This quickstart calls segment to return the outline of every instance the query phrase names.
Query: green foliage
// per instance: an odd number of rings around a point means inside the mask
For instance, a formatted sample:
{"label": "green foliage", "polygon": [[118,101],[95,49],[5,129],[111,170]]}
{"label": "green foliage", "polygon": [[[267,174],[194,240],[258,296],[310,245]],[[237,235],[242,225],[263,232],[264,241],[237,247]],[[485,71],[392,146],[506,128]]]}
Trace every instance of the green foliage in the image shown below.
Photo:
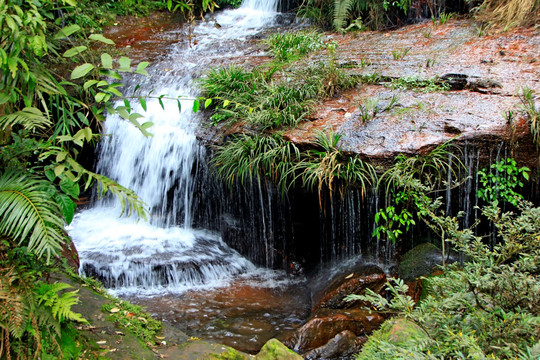
{"label": "green foliage", "polygon": [[277,33],[270,36],[268,38],[265,42],[270,46],[270,51],[278,61],[287,62],[297,59],[304,56],[309,53],[323,48],[324,44],[319,33],[312,31],[299,31],[297,32],[293,32]]}
{"label": "green foliage", "polygon": [[154,319],[139,306],[120,300],[116,301],[116,302],[103,305],[102,309],[111,314],[107,317],[112,321],[136,336],[144,344],[149,343],[147,342],[153,343],[157,334],[158,334],[161,329],[161,322]]}
{"label": "green foliage", "polygon": [[393,50],[392,52],[393,58],[395,60],[400,60],[404,58],[408,53],[410,50],[410,48],[401,47],[403,48],[397,50]]}
{"label": "green foliage", "polygon": [[381,28],[395,18],[398,12],[408,13],[407,12],[411,4],[411,0],[388,1],[389,0],[308,0],[303,2],[298,11],[298,16],[312,20],[317,25],[324,28],[332,28],[337,31],[348,31],[356,27],[364,28],[366,26],[376,29]]}
{"label": "green foliage", "polygon": [[300,161],[300,151],[295,145],[278,136],[250,136],[243,133],[233,140],[228,142],[226,145],[219,147],[212,162],[217,170],[217,174],[231,186],[233,185],[235,181],[240,181],[241,184],[250,183],[255,179],[259,182],[263,176],[268,176],[282,188],[286,188],[289,184],[287,180],[294,164]]}
{"label": "green foliage", "polygon": [[400,228],[405,228],[405,231],[408,231],[410,226],[416,224],[411,213],[406,209],[401,209],[400,213],[397,212],[394,206],[390,206],[379,210],[375,215],[375,221],[378,225],[374,230],[372,235],[378,239],[383,238],[391,241],[395,243],[403,232]]}
{"label": "green foliage", "polygon": [[237,8],[241,5],[242,1],[243,0],[217,0],[216,3],[220,8],[229,7],[233,8]]}
{"label": "green foliage", "polygon": [[49,259],[59,251],[65,241],[61,210],[59,206],[51,195],[47,192],[48,182],[42,179],[29,177],[24,172],[9,171],[0,175],[0,235],[9,237],[18,243],[39,256],[45,255]]}
{"label": "green foliage", "polygon": [[[334,96],[337,92],[354,87],[358,83],[357,79],[347,76],[335,61],[336,44],[329,44],[327,48],[330,56],[330,62],[320,62],[307,64],[293,71],[289,70],[280,60],[276,60],[268,65],[258,67],[250,71],[238,67],[218,68],[209,70],[206,75],[200,81],[200,86],[205,97],[213,99],[211,105],[216,108],[210,119],[214,125],[223,122],[231,124],[237,121],[243,121],[259,131],[286,126],[293,127],[297,126],[299,122],[304,121],[312,111],[314,101],[330,96]],[[305,35],[294,36],[290,34],[279,35],[280,41],[286,39],[285,43],[289,43],[289,39],[304,39]]]}
{"label": "green foliage", "polygon": [[[41,268],[43,264],[35,256],[26,254],[18,249],[9,249],[3,240],[0,249],[0,357],[8,359],[14,357],[25,359],[37,356],[41,358],[51,357],[71,359],[77,358],[79,345],[74,344],[67,339],[77,337],[72,332],[71,321],[83,323],[87,322],[81,315],[72,311],[71,307],[78,302],[77,291],[64,291],[71,287],[64,283],[51,283],[41,280],[42,272]],[[64,352],[63,344],[70,343],[69,352]]]}
{"label": "green foliage", "polygon": [[409,338],[404,342],[396,345],[377,337],[369,341],[357,359],[386,359],[403,358],[405,353],[410,358],[428,359],[459,358],[535,359],[539,354],[537,344],[540,337],[540,285],[537,280],[540,273],[540,208],[519,199],[517,205],[519,213],[503,213],[495,204],[482,208],[482,213],[494,223],[502,241],[493,248],[483,242],[481,237],[474,236],[470,229],[460,230],[454,217],[445,229],[449,235],[448,240],[470,260],[461,266],[445,267],[443,275],[423,280],[428,282],[428,295],[415,306],[407,294],[407,287],[400,282],[388,284],[392,295],[391,300],[368,290],[365,296],[353,298],[371,302],[376,308],[412,320],[423,329],[429,337],[422,339]]}
{"label": "green foliage", "polygon": [[498,204],[502,200],[516,206],[518,202],[524,196],[514,191],[518,187],[523,187],[523,180],[528,180],[530,170],[526,167],[517,168],[517,162],[513,159],[508,158],[500,161],[490,166],[491,171],[487,173],[487,169],[478,172],[480,182],[482,186],[478,191],[477,196],[486,202]]}
{"label": "green foliage", "polygon": [[522,107],[523,111],[527,114],[528,120],[530,124],[530,131],[532,135],[534,143],[536,144],[537,150],[540,148],[540,110],[536,108],[534,91],[530,88],[524,87],[519,95],[520,99],[522,103]]}
{"label": "green foliage", "polygon": [[372,166],[356,157],[348,157],[338,148],[338,143],[341,136],[333,133],[327,134],[320,133],[317,137],[316,143],[320,149],[301,152],[295,145],[285,140],[278,135],[270,136],[251,136],[243,134],[217,149],[213,162],[218,175],[222,178],[231,186],[238,180],[243,184],[257,179],[259,183],[265,176],[278,184],[282,191],[286,191],[300,179],[301,185],[311,190],[317,189],[320,196],[323,189],[329,189],[331,194],[336,189],[342,191],[345,187],[353,184],[365,189],[376,181],[376,174]]}
{"label": "green foliage", "polygon": [[420,79],[415,76],[405,76],[396,79],[392,79],[392,80],[388,86],[393,89],[402,89],[406,90],[411,89],[422,92],[433,92],[446,91],[450,89],[449,84],[436,78],[430,79]]}

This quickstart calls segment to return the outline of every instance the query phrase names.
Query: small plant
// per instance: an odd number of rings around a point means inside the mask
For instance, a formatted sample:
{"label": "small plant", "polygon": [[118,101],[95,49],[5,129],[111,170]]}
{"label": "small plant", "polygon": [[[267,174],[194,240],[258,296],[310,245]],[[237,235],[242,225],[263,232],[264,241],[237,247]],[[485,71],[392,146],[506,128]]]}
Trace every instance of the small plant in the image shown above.
{"label": "small plant", "polygon": [[372,120],[376,117],[378,113],[387,111],[394,107],[399,100],[398,96],[394,95],[385,107],[379,106],[380,98],[377,97],[373,98],[369,98],[363,103],[359,105],[360,116],[363,123],[368,122]]}
{"label": "small plant", "polygon": [[411,89],[427,93],[430,92],[446,91],[450,89],[450,85],[444,81],[440,81],[437,77],[430,79],[421,79],[415,76],[405,76],[396,79],[392,79],[392,80],[388,86],[393,89]]}
{"label": "small plant", "polygon": [[378,226],[374,230],[372,235],[378,239],[382,239],[389,240],[395,243],[399,237],[404,232],[400,229],[404,228],[407,232],[411,226],[416,224],[411,213],[407,210],[403,208],[400,213],[394,206],[390,206],[379,210],[375,215],[375,222]]}
{"label": "small plant", "polygon": [[362,58],[360,64],[361,68],[367,68],[365,67],[370,66],[372,65],[372,61],[368,59]]}
{"label": "small plant", "polygon": [[288,32],[280,34],[275,34],[269,37],[266,42],[270,47],[271,52],[278,61],[288,62],[297,59],[309,53],[325,47],[320,34],[313,31],[301,31],[299,32]]}
{"label": "small plant", "polygon": [[487,202],[497,204],[502,200],[516,206],[518,201],[524,197],[515,191],[516,188],[525,186],[522,180],[528,180],[530,169],[526,167],[518,168],[516,160],[508,158],[500,161],[490,166],[491,171],[488,173],[486,168],[478,172],[479,180],[482,185],[477,194],[479,198]]}
{"label": "small plant", "polygon": [[523,111],[527,114],[528,120],[530,124],[530,131],[532,135],[534,141],[538,150],[540,146],[540,109],[536,108],[534,91],[530,88],[524,87],[519,95],[519,97],[522,103],[522,107]]}
{"label": "small plant", "polygon": [[449,21],[453,14],[452,13],[448,13],[442,12],[439,15],[439,19],[437,20],[438,19],[433,16],[432,19],[432,23],[435,25],[443,25]]}
{"label": "small plant", "polygon": [[433,30],[430,26],[429,28],[422,32],[422,34],[426,39],[430,39],[432,36],[432,32]]}
{"label": "small plant", "polygon": [[429,68],[434,66],[436,62],[436,61],[437,60],[433,59],[430,58],[426,60],[426,68]]}
{"label": "small plant", "polygon": [[410,48],[401,47],[403,48],[396,50],[392,51],[393,59],[396,60],[400,60],[404,58],[408,53],[410,50]]}

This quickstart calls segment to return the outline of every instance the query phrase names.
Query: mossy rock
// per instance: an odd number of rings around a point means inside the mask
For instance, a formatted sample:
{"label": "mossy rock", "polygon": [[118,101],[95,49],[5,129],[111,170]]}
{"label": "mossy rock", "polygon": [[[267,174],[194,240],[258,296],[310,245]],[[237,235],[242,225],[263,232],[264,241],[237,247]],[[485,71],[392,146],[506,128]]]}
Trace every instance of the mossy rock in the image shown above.
{"label": "mossy rock", "polygon": [[409,344],[413,345],[415,343],[429,337],[429,336],[422,328],[412,321],[400,318],[394,318],[386,321],[379,330],[375,331],[368,339],[357,358],[357,360],[390,359],[394,359],[396,354],[386,354],[380,350],[381,343],[388,343],[397,347],[408,348]]}
{"label": "mossy rock", "polygon": [[442,264],[441,250],[431,243],[423,243],[413,248],[403,255],[398,267],[398,273],[399,277],[406,281],[412,281],[422,276],[430,275],[437,266]]}
{"label": "mossy rock", "polygon": [[261,349],[259,353],[255,356],[254,360],[302,360],[303,358],[288,348],[276,339],[270,339]]}

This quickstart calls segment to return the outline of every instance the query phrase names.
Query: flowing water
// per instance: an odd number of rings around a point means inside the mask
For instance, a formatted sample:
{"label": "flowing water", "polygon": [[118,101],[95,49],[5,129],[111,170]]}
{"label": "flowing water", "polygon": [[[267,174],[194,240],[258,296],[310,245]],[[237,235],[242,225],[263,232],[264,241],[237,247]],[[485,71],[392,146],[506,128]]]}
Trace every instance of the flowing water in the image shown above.
{"label": "flowing water", "polygon": [[[222,63],[226,57],[233,58],[241,55],[247,38],[273,23],[278,2],[246,0],[240,9],[225,11],[192,28],[185,36],[190,40],[180,42],[150,70],[151,77],[142,83],[138,93],[168,94],[167,98],[183,97],[180,110],[175,101],[164,101],[164,110],[157,101],[148,100],[146,118],[155,124],[150,130],[153,136],[146,138],[135,128],[115,115],[108,116],[105,125],[105,136],[99,147],[97,171],[134,190],[147,205],[150,215],[148,221],[119,216],[122,210],[114,198],[96,199],[90,208],[79,212],[68,230],[79,252],[82,274],[99,278],[113,293],[144,305],[157,316],[176,325],[194,335],[226,343],[242,349],[255,351],[269,338],[300,323],[307,314],[309,303],[302,279],[291,279],[283,272],[261,269],[225,244],[216,232],[193,228],[193,210],[196,187],[198,163],[205,160],[205,148],[198,144],[195,134],[198,118],[191,109],[197,92],[194,80],[206,68]],[[130,84],[126,93],[135,90],[135,84]]]}

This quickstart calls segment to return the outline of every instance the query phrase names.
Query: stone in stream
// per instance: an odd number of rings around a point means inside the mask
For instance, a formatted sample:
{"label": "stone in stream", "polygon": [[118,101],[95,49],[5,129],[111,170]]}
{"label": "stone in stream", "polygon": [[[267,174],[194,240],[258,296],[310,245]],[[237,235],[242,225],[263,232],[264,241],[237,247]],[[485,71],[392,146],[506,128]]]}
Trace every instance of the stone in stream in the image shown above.
{"label": "stone in stream", "polygon": [[310,351],[304,354],[304,358],[309,360],[322,359],[342,358],[344,356],[349,356],[359,352],[363,344],[367,341],[367,337],[362,336],[358,337],[348,329],[338,334],[325,345]]}
{"label": "stone in stream", "polygon": [[384,319],[380,314],[358,309],[329,309],[321,308],[302,326],[291,336],[283,343],[296,351],[303,354],[325,345],[343,331],[349,331],[356,336],[363,336],[371,333],[378,328]]}
{"label": "stone in stream", "polygon": [[363,294],[368,288],[378,293],[383,289],[386,282],[386,275],[383,270],[377,266],[371,265],[362,265],[347,269],[348,271],[337,275],[321,289],[321,285],[317,290],[317,286],[313,287],[312,294],[312,312],[320,308],[342,309],[362,307],[368,305],[359,301],[348,302],[343,299],[348,295],[353,294]]}

